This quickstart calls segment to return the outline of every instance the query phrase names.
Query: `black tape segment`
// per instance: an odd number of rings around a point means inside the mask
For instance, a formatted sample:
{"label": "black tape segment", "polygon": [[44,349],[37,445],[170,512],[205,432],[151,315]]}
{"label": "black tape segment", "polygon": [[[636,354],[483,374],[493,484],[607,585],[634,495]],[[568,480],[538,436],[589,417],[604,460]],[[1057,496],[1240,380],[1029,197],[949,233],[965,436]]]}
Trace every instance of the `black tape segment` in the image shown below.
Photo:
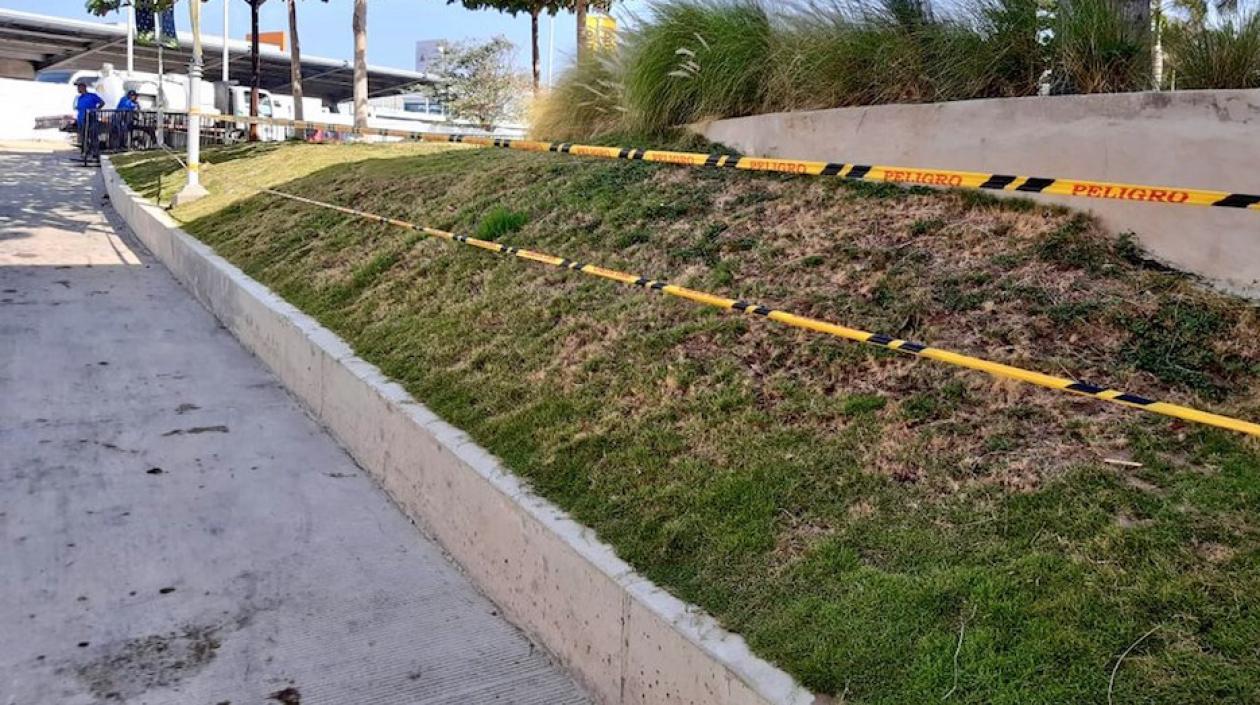
{"label": "black tape segment", "polygon": [[1015,181],[1017,177],[1010,175],[1004,175],[994,174],[987,180],[978,187],[984,189],[1002,190]]}
{"label": "black tape segment", "polygon": [[1238,194],[1230,194],[1225,198],[1212,204],[1212,206],[1242,208],[1247,208],[1260,202],[1260,195]]}
{"label": "black tape segment", "polygon": [[663,289],[668,283],[661,281],[653,281],[650,286],[650,288],[658,291]]}
{"label": "black tape segment", "polygon": [[1052,178],[1033,177],[1029,177],[1026,181],[1015,189],[1017,191],[1038,193],[1054,183],[1056,180]]}
{"label": "black tape segment", "polygon": [[564,153],[569,153],[573,145],[570,143],[561,144],[560,151]]}
{"label": "black tape segment", "polygon": [[876,333],[871,335],[866,342],[886,346],[890,344],[894,339],[893,337],[883,334]]}
{"label": "black tape segment", "polygon": [[549,146],[549,151],[554,152],[558,152],[560,147],[560,143],[556,142],[552,142]]}
{"label": "black tape segment", "polygon": [[1148,399],[1135,395],[1125,393],[1115,397],[1116,400],[1124,402],[1143,406],[1155,403],[1154,400]]}
{"label": "black tape segment", "polygon": [[854,165],[850,171],[844,177],[848,179],[863,179],[871,169],[871,166],[867,165]]}
{"label": "black tape segment", "polygon": [[562,258],[559,266],[563,268],[569,268],[574,262],[566,258]]}
{"label": "black tape segment", "polygon": [[710,154],[706,160],[704,166],[709,167],[716,167],[721,155],[715,154]]}
{"label": "black tape segment", "polygon": [[737,168],[739,164],[743,157],[732,156],[728,156],[725,162],[722,166],[726,168]]}
{"label": "black tape segment", "polygon": [[1077,382],[1065,387],[1068,390],[1085,394],[1095,395],[1100,393],[1106,391],[1106,388],[1097,386],[1082,382]]}
{"label": "black tape segment", "polygon": [[628,159],[632,151],[628,148],[621,148],[618,154],[618,159]]}
{"label": "black tape segment", "polygon": [[637,286],[646,287],[651,281],[643,277],[640,277],[632,283]]}
{"label": "black tape segment", "polygon": [[448,135],[447,140],[448,142],[452,142],[452,143],[457,141],[457,135],[451,134],[453,135]]}
{"label": "black tape segment", "polygon": [[635,160],[642,160],[645,154],[645,150],[639,149],[631,150],[630,159]]}
{"label": "black tape segment", "polygon": [[730,306],[733,310],[746,311],[751,305],[750,303],[742,300],[738,300],[733,302]]}
{"label": "black tape segment", "polygon": [[823,176],[835,176],[840,173],[845,165],[840,163],[834,163],[828,162],[819,174]]}
{"label": "black tape segment", "polygon": [[771,309],[761,305],[756,305],[752,310],[752,312],[758,315],[767,316],[771,313]]}
{"label": "black tape segment", "polygon": [[897,347],[898,350],[917,354],[923,351],[928,346],[909,341],[905,341]]}

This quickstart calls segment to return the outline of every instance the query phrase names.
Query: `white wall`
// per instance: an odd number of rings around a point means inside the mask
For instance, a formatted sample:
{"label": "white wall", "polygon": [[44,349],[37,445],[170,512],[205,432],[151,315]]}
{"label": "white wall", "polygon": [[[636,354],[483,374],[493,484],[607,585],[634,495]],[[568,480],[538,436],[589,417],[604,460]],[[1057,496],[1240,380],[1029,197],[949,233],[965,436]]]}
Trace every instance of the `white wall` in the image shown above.
{"label": "white wall", "polygon": [[[892,105],[774,114],[719,120],[693,127],[708,138],[753,155],[894,166],[921,167],[1209,189],[1260,195],[1260,89],[1013,98],[916,105]],[[1177,268],[1206,276],[1224,288],[1260,296],[1260,211],[1153,204],[1068,197],[1036,196],[1042,199],[1093,212],[1114,232],[1132,231],[1151,254]]]}
{"label": "white wall", "polygon": [[53,130],[34,130],[35,117],[73,114],[73,102],[75,95],[75,87],[67,84],[42,83],[26,80],[0,78],[0,134],[0,139],[17,140],[29,140],[36,139],[66,141],[69,135]]}

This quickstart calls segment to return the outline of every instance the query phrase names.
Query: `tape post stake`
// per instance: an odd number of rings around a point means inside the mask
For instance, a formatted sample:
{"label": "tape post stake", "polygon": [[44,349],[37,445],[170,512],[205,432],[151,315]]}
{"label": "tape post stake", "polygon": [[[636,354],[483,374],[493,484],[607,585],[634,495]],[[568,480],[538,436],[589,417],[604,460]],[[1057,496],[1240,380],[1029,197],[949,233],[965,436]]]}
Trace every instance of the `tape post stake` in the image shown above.
{"label": "tape post stake", "polygon": [[350,126],[308,121],[300,122],[264,117],[202,115],[202,119],[217,122],[256,124],[305,130],[315,129],[362,136],[396,137],[427,142],[444,142],[536,152],[553,152],[607,159],[638,160],[695,167],[722,168],[828,177],[903,185],[974,189],[1171,205],[1220,207],[1260,211],[1260,195],[1213,190],[1007,174],[760,157],[717,155],[701,153],[600,146],[471,135],[436,133],[380,128],[357,129]]}
{"label": "tape post stake", "polygon": [[755,304],[671,284],[659,279],[654,279],[535,251],[506,245],[415,224],[410,222],[269,189],[263,189],[263,193],[296,202],[330,210],[371,221],[416,231],[437,238],[477,248],[493,253],[508,255],[605,279],[709,306],[766,318],[788,326],[889,349],[923,358],[1004,378],[1183,420],[1260,437],[1260,424],[1167,402],[1163,402],[1076,380],[1054,376],[881,334],[874,333]]}

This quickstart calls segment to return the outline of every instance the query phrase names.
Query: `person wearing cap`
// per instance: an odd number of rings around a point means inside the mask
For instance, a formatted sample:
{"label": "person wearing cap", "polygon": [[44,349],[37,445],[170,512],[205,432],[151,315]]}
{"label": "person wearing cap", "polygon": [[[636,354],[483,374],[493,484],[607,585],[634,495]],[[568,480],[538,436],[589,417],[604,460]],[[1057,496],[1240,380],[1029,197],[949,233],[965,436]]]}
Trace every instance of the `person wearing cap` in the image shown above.
{"label": "person wearing cap", "polygon": [[112,141],[115,147],[129,147],[129,138],[134,118],[140,107],[137,101],[138,97],[137,91],[133,89],[128,91],[119,101],[116,107],[112,127],[113,137]]}
{"label": "person wearing cap", "polygon": [[104,106],[104,102],[99,95],[89,90],[86,82],[78,82],[77,87],[78,94],[73,105],[76,112],[76,127],[81,139],[81,144],[89,156],[96,156],[99,152],[99,144],[93,144],[95,135],[88,127],[97,123],[97,110]]}

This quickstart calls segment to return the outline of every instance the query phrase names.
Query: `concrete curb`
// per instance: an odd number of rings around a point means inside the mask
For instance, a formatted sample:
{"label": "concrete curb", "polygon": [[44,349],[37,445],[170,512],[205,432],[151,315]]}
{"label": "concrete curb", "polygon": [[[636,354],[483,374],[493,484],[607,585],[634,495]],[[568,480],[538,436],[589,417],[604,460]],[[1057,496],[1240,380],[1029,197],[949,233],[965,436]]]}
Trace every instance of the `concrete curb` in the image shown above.
{"label": "concrete curb", "polygon": [[509,619],[545,648],[602,704],[673,703],[752,705],[810,705],[816,698],[784,672],[752,654],[741,637],[723,629],[700,609],[677,599],[638,574],[587,528],[547,501],[533,494],[493,456],[462,432],[443,421],[372,365],[357,357],[345,342],[187,234],[162,210],[136,194],[121,179],[107,157],[100,168],[113,206],[145,245],[203,305],[272,370],[413,520],[433,536]]}

